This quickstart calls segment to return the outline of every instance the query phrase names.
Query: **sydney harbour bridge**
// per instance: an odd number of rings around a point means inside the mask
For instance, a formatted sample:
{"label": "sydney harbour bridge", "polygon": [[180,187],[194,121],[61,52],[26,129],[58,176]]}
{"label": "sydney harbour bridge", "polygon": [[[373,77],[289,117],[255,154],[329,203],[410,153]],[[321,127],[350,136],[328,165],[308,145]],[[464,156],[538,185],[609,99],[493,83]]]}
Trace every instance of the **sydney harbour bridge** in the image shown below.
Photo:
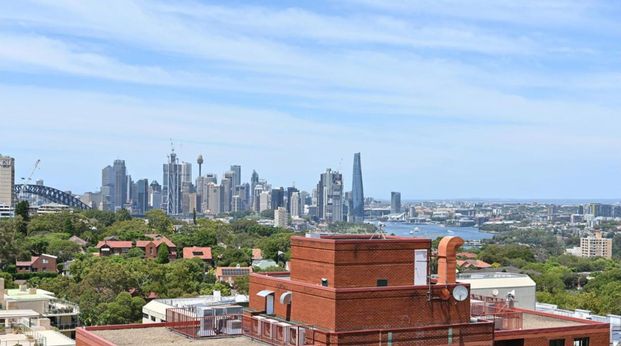
{"label": "sydney harbour bridge", "polygon": [[14,189],[15,195],[18,196],[25,194],[37,195],[55,203],[66,205],[72,208],[84,210],[92,208],[72,195],[57,189],[43,185],[23,184],[15,184]]}

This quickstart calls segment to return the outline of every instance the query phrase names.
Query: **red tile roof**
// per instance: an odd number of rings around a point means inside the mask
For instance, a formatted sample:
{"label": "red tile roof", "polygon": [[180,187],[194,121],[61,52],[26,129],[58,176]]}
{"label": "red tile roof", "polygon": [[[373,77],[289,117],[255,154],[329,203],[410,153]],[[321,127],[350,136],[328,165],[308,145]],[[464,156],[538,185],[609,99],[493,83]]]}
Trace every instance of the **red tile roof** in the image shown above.
{"label": "red tile roof", "polygon": [[157,248],[159,245],[163,243],[167,245],[170,248],[175,248],[176,246],[174,243],[167,238],[162,236],[157,235],[147,234],[146,236],[153,238],[153,240],[139,240],[136,242],[136,246],[142,248],[146,247],[149,243],[153,242]]}
{"label": "red tile roof", "polygon": [[457,253],[456,257],[459,258],[471,259],[475,259],[477,258],[477,254],[470,252],[460,252],[458,253]]}
{"label": "red tile roof", "polygon": [[212,258],[211,248],[209,247],[185,247],[183,250],[183,258],[200,258],[204,260],[211,260]]}
{"label": "red tile roof", "polygon": [[491,267],[491,265],[483,261],[479,260],[457,260],[457,265],[461,267],[474,267],[479,269],[483,269]]}
{"label": "red tile roof", "polygon": [[109,240],[107,241],[99,241],[97,245],[96,244],[96,248],[101,248],[105,246],[107,246],[111,248],[131,248],[133,245],[131,241],[115,241]]}
{"label": "red tile roof", "polygon": [[18,261],[16,262],[16,266],[30,266],[40,257],[36,256],[32,256],[30,261]]}

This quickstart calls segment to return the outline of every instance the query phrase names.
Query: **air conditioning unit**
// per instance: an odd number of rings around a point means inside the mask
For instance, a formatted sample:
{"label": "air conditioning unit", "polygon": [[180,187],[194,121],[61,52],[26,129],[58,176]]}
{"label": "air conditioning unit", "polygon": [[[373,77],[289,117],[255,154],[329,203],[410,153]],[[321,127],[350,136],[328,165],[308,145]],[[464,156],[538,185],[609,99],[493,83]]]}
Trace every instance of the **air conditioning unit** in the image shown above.
{"label": "air conditioning unit", "polygon": [[242,321],[240,320],[227,320],[226,323],[226,332],[224,333],[231,335],[242,334]]}

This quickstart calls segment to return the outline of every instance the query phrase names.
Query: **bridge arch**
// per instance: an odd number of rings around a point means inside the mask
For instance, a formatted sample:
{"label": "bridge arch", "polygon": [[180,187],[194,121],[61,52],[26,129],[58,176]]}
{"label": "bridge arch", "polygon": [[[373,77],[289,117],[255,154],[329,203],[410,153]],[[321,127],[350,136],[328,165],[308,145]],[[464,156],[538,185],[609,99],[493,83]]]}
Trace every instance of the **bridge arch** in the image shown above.
{"label": "bridge arch", "polygon": [[18,184],[14,185],[15,196],[17,196],[22,193],[34,194],[45,198],[55,203],[63,204],[76,209],[84,210],[91,209],[91,207],[87,205],[72,195],[51,187],[46,186],[42,185],[24,184]]}

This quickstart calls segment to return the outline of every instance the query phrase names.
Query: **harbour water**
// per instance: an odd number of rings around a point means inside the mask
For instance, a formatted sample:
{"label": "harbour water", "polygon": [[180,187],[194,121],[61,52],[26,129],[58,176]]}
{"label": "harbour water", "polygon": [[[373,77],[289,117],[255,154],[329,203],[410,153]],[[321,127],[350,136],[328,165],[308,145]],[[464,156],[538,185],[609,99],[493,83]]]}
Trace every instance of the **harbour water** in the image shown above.
{"label": "harbour water", "polygon": [[493,234],[480,231],[478,228],[472,227],[466,227],[444,226],[437,224],[414,224],[394,222],[383,222],[385,232],[388,234],[394,234],[398,236],[405,236],[420,237],[434,239],[445,236],[458,236],[467,241],[473,241],[492,238]]}

